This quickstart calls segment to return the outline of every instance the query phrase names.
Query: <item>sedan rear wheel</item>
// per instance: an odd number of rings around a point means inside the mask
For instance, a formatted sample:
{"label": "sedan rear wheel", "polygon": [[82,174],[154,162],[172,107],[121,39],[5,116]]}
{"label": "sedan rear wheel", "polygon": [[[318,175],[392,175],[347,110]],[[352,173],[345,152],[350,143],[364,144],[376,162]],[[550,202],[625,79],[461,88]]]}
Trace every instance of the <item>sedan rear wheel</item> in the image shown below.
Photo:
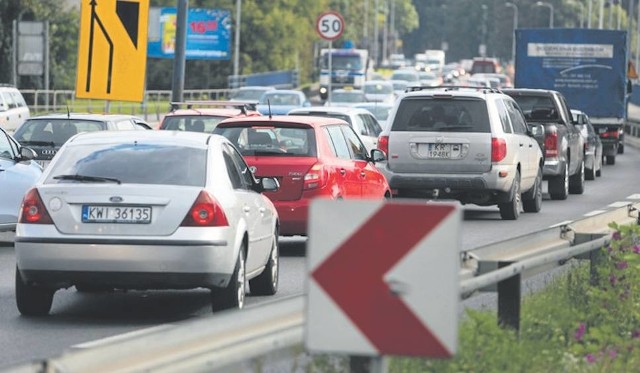
{"label": "sedan rear wheel", "polygon": [[244,247],[241,246],[235,268],[228,285],[224,288],[214,288],[211,292],[211,299],[212,311],[215,312],[227,309],[240,309],[244,307],[245,289],[245,283],[246,279],[245,274],[245,270]]}
{"label": "sedan rear wheel", "polygon": [[21,276],[18,268],[16,268],[15,283],[15,289],[17,308],[22,315],[29,316],[43,316],[48,315],[51,309],[55,290],[31,285],[25,283]]}
{"label": "sedan rear wheel", "polygon": [[253,279],[249,280],[250,292],[253,295],[273,295],[277,292],[279,276],[279,259],[278,236],[277,230],[273,240],[270,257],[266,265],[264,270],[260,275]]}

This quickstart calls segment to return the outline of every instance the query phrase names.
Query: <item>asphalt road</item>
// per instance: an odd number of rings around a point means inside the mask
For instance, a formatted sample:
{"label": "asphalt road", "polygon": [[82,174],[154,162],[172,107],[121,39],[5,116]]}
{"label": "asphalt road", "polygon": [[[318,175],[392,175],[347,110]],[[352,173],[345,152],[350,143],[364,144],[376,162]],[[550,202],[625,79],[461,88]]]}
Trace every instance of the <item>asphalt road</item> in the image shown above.
{"label": "asphalt road", "polygon": [[[208,290],[181,291],[140,291],[91,294],[76,292],[73,288],[56,292],[51,316],[43,318],[20,317],[15,305],[13,284],[15,263],[13,248],[10,242],[0,246],[0,368],[57,355],[71,346],[162,324],[173,323],[196,317],[216,317],[210,313]],[[616,166],[605,166],[602,178],[587,182],[586,190],[583,195],[570,195],[567,201],[552,201],[545,197],[541,213],[535,214],[523,214],[518,221],[501,221],[497,208],[464,207],[464,221],[462,231],[462,249],[465,250],[542,229],[564,221],[578,219],[595,211],[613,208],[621,203],[640,200],[640,175],[637,171],[640,155],[637,149],[627,146],[624,155],[618,156]],[[288,296],[300,294],[304,291],[306,265],[305,260],[306,242],[305,238],[283,238],[281,242],[282,261],[280,290],[275,297],[247,297],[247,307],[259,307],[261,303]],[[0,240],[11,240],[11,235],[0,234]]]}

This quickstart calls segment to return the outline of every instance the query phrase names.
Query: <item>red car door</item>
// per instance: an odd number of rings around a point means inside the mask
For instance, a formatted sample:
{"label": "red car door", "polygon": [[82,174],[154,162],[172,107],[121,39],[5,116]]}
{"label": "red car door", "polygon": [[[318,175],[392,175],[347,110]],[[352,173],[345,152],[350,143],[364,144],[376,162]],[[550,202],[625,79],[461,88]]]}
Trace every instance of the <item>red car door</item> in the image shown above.
{"label": "red car door", "polygon": [[353,129],[347,126],[343,126],[342,130],[344,134],[351,153],[353,165],[361,186],[361,198],[383,198],[386,190],[385,186],[386,182],[384,177],[377,169],[369,159],[366,148],[358,136]]}
{"label": "red car door", "polygon": [[334,195],[338,195],[343,198],[360,198],[362,194],[362,180],[359,170],[353,161],[347,140],[341,128],[347,126],[337,125],[333,125],[324,127],[330,144],[333,148],[334,153],[336,157],[331,159],[323,160],[330,167],[331,171],[330,180],[334,180],[334,188],[338,189],[340,193],[331,193]]}

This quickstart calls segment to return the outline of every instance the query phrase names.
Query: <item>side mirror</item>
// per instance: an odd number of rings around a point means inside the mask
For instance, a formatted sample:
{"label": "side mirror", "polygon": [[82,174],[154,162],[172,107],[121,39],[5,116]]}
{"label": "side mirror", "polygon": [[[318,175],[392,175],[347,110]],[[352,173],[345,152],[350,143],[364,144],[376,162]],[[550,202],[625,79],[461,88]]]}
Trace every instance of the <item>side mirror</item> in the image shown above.
{"label": "side mirror", "polygon": [[268,177],[264,177],[260,179],[260,186],[263,192],[266,191],[273,192],[278,190],[280,185],[279,184],[278,180],[276,178]]}
{"label": "side mirror", "polygon": [[374,163],[385,161],[387,158],[385,154],[382,150],[378,149],[372,149],[370,153],[370,161]]}
{"label": "side mirror", "polygon": [[31,160],[36,158],[37,157],[37,153],[32,149],[27,147],[21,147],[20,150],[20,155],[21,161]]}

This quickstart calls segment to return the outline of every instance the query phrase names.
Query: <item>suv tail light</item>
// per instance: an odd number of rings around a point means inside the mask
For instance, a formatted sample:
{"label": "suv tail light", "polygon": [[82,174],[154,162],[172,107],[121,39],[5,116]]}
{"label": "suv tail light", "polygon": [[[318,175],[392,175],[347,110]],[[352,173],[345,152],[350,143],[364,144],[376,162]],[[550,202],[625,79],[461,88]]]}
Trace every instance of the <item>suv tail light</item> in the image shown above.
{"label": "suv tail light", "polygon": [[389,156],[388,150],[389,144],[389,136],[387,135],[380,135],[378,139],[378,143],[377,145],[378,149],[383,151],[388,158]]}
{"label": "suv tail light", "polygon": [[182,222],[180,226],[195,226],[200,227],[225,226],[229,225],[226,215],[217,200],[210,195],[207,191],[202,190]]}
{"label": "suv tail light", "polygon": [[322,187],[326,185],[328,178],[328,172],[324,166],[320,163],[315,163],[304,176],[304,184],[303,189],[306,190],[317,189]]}
{"label": "suv tail light", "polygon": [[498,162],[502,160],[506,157],[507,152],[506,143],[505,139],[499,138],[492,138],[491,147],[491,158],[492,162]]}
{"label": "suv tail light", "polygon": [[53,222],[45,207],[43,202],[36,188],[33,188],[27,192],[23,200],[21,208],[21,213],[18,222],[25,224],[53,224]]}
{"label": "suv tail light", "polygon": [[558,155],[558,135],[556,131],[555,131],[545,134],[545,142],[544,140],[545,148],[545,157],[557,157]]}

